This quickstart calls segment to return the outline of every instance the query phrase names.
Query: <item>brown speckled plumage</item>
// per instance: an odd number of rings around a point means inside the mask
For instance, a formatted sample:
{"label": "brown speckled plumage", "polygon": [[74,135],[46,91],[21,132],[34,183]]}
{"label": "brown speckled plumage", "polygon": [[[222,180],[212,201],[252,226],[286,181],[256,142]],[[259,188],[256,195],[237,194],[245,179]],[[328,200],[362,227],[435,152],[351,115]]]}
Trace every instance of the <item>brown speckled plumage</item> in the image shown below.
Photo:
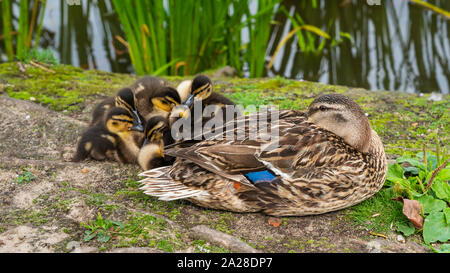
{"label": "brown speckled plumage", "polygon": [[[141,189],[146,193],[158,197],[163,200],[171,200],[184,198],[200,206],[239,212],[254,212],[261,211],[267,214],[280,216],[320,214],[348,207],[367,199],[379,190],[383,185],[387,170],[387,162],[382,144],[377,134],[372,130],[370,134],[369,144],[361,147],[368,147],[366,152],[356,149],[339,136],[311,122],[307,113],[291,110],[279,111],[279,124],[269,121],[270,128],[277,127],[280,135],[278,148],[261,151],[261,145],[269,142],[250,140],[248,136],[249,130],[248,124],[234,131],[243,130],[248,134],[244,140],[204,140],[189,147],[168,149],[165,153],[177,158],[174,165],[147,171],[140,175],[146,177],[141,181],[143,185]],[[270,169],[276,177],[270,182],[251,183],[243,174],[249,171],[260,171]],[[243,118],[248,120],[249,116]]]}

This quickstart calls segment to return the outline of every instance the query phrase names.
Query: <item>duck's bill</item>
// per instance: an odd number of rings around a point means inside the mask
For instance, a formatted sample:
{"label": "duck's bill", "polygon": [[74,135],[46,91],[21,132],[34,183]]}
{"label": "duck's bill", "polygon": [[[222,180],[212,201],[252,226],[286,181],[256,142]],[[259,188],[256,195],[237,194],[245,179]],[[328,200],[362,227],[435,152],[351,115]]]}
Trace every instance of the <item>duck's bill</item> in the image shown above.
{"label": "duck's bill", "polygon": [[137,111],[133,110],[132,112],[134,117],[133,126],[132,124],[131,130],[139,131],[140,132],[144,132],[144,126],[142,124],[141,119],[140,119],[138,114]]}
{"label": "duck's bill", "polygon": [[143,141],[142,147],[143,147],[149,143],[149,138],[145,138],[144,143]]}
{"label": "duck's bill", "polygon": [[188,107],[189,107],[193,104],[194,100],[194,98],[195,98],[193,94],[190,94],[186,100],[183,104],[187,106]]}
{"label": "duck's bill", "polygon": [[142,124],[137,124],[133,123],[133,127],[132,125],[131,130],[137,131],[140,132],[144,132],[144,128]]}

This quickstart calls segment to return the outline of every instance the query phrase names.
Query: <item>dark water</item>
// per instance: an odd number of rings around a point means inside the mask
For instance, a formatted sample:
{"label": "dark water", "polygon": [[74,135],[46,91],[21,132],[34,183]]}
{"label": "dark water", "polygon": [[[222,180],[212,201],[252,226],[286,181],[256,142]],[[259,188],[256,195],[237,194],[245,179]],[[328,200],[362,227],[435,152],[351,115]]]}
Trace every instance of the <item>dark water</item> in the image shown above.
{"label": "dark water", "polygon": [[[298,38],[294,35],[280,51],[271,69],[267,72],[268,76],[280,75],[285,77],[378,90],[396,90],[419,93],[441,92],[449,93],[450,50],[448,21],[442,16],[414,5],[405,0],[381,0],[379,5],[369,5],[375,0],[316,0],[317,6],[313,7],[311,0],[285,0],[281,3],[291,15],[298,13],[306,24],[317,26],[337,39],[341,31],[351,35],[352,41],[345,39],[337,46],[331,46],[328,41],[321,53],[299,51]],[[108,71],[128,73],[135,72],[126,50],[113,36],[118,35],[125,38],[118,19],[109,0],[81,1],[81,6],[69,6],[65,0],[47,0],[47,5],[43,36],[40,44],[42,48],[51,48],[61,63],[70,64],[88,69],[95,68]],[[280,40],[293,28],[285,13],[279,12],[273,20],[279,23],[272,26],[272,35],[266,57],[268,62]],[[450,10],[450,0],[434,0],[429,2],[445,10]],[[18,14],[18,6],[12,12]]]}

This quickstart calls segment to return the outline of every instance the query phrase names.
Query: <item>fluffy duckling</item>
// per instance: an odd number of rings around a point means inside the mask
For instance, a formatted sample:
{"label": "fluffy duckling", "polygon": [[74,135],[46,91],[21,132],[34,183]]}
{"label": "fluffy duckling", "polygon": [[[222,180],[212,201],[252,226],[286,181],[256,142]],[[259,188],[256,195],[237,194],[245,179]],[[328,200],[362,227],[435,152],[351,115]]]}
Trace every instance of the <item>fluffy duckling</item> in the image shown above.
{"label": "fluffy duckling", "polygon": [[147,76],[135,82],[131,87],[134,92],[136,99],[136,103],[137,109],[146,121],[147,120],[154,116],[162,116],[166,118],[168,117],[173,107],[180,104],[181,102],[180,96],[176,89],[170,87],[166,81],[155,77]]}
{"label": "fluffy duckling", "polygon": [[224,96],[213,91],[213,84],[210,78],[204,75],[198,75],[192,80],[189,85],[189,81],[184,81],[176,88],[181,97],[187,97],[183,102],[183,104],[190,108],[194,102],[194,100],[201,100],[204,106],[213,104],[222,107],[226,105],[236,105],[232,101]]}
{"label": "fluffy duckling", "polygon": [[120,107],[125,109],[130,112],[133,116],[133,125],[131,129],[138,131],[143,132],[144,128],[139,114],[136,107],[135,98],[133,91],[129,88],[122,88],[114,97],[110,97],[106,99],[97,105],[93,112],[93,117],[91,122],[91,126],[93,126],[99,122],[106,123],[107,116],[108,114],[108,110],[114,107]]}
{"label": "fluffy duckling", "polygon": [[108,113],[108,118],[105,125],[108,131],[115,136],[116,148],[116,160],[121,163],[136,163],[140,148],[144,140],[144,133],[133,130],[132,129],[134,122],[134,117],[127,110],[120,107],[116,107],[111,109]]}
{"label": "fluffy duckling", "polygon": [[110,160],[114,160],[114,154],[116,143],[115,136],[107,130],[103,123],[97,123],[95,126],[91,127],[83,133],[82,137],[78,143],[76,153],[72,159],[73,162],[79,162],[87,158],[91,158],[100,161],[109,159]]}
{"label": "fluffy duckling", "polygon": [[87,129],[83,134],[78,144],[76,153],[72,160],[72,161],[77,162],[81,161],[87,158],[90,158],[101,161],[106,159],[113,160],[117,160],[117,155],[115,154],[118,142],[118,135],[115,133],[129,131],[133,124],[133,118],[127,110],[120,107],[114,107],[105,112],[105,122],[98,122],[93,126]]}
{"label": "fluffy duckling", "polygon": [[[219,113],[222,112],[222,120],[225,124],[227,116],[227,105],[235,105],[234,102],[224,96],[213,91],[213,84],[210,78],[204,75],[198,75],[191,81],[184,81],[178,85],[177,90],[181,97],[187,97],[182,104],[174,108],[171,113],[169,119],[169,124],[172,126],[179,118],[190,119],[191,121],[191,129],[193,129],[195,123],[201,123],[201,127],[207,122],[213,118]],[[194,109],[200,105],[201,101],[201,111],[202,115],[194,115]],[[215,106],[211,113],[205,113],[205,107]],[[237,113],[233,113],[233,116],[236,117]],[[233,111],[237,109],[233,109]]]}
{"label": "fluffy duckling", "polygon": [[138,156],[138,162],[143,170],[147,170],[158,167],[169,165],[173,162],[174,158],[169,156],[165,156],[163,152],[164,150],[164,146],[175,142],[171,136],[171,132],[168,120],[163,117],[159,116],[155,116],[146,121],[145,138],[143,145]]}

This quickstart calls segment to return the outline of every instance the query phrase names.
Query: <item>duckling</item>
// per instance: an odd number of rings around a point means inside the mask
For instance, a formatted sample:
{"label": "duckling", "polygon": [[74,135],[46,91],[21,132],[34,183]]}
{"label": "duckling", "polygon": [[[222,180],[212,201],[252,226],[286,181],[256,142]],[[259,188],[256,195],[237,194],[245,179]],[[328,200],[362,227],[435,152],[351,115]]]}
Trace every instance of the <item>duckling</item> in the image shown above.
{"label": "duckling", "polygon": [[[207,139],[187,147],[181,148],[177,147],[166,149],[163,153],[176,158],[172,166],[165,166],[140,173],[145,178],[141,181],[143,193],[166,200],[186,199],[202,207],[242,212],[263,212],[270,215],[281,216],[296,216],[320,214],[345,208],[356,204],[372,196],[383,186],[387,171],[387,162],[382,142],[359,105],[348,97],[338,94],[322,95],[313,101],[306,112],[291,110],[276,111],[279,118],[268,120],[271,131],[277,129],[279,138],[266,140],[262,139],[256,141],[250,137],[251,126],[246,121],[243,126],[231,129],[235,134],[239,130],[243,130],[247,133],[244,140],[226,139],[227,132],[224,130],[222,139]],[[253,118],[249,115],[239,118],[245,121]]]}
{"label": "duckling", "polygon": [[139,164],[143,170],[148,170],[157,167],[165,166],[173,163],[174,158],[163,154],[164,146],[175,142],[171,136],[171,132],[168,120],[163,117],[159,116],[155,116],[151,118],[146,122],[145,136],[146,136],[142,147],[139,152],[138,159]]}
{"label": "duckling", "polygon": [[121,163],[136,163],[138,156],[140,148],[144,140],[144,134],[141,132],[133,130],[132,129],[134,122],[134,118],[132,114],[127,110],[120,107],[116,107],[111,109],[108,113],[108,117],[105,126],[109,132],[115,136],[116,148],[116,160]]}
{"label": "duckling", "polygon": [[165,81],[156,77],[146,76],[137,81],[130,87],[134,92],[136,99],[136,103],[137,109],[146,121],[147,120],[154,116],[162,116],[166,118],[168,117],[173,107],[180,104],[181,102],[180,96],[176,89],[173,88]]}
{"label": "duckling", "polygon": [[[116,148],[116,135],[107,129],[106,124],[103,120],[107,122],[112,119],[117,119],[116,115],[118,107],[111,108],[98,106],[97,109],[102,109],[103,112],[97,111],[96,114],[96,118],[99,119],[94,125],[88,128],[83,134],[77,146],[77,151],[75,155],[72,159],[72,161],[77,162],[81,161],[89,157],[96,160],[115,159],[114,152]],[[104,105],[109,105],[105,103]],[[99,115],[104,115],[104,117]]]}
{"label": "duckling", "polygon": [[132,90],[129,88],[123,88],[113,97],[109,97],[97,105],[93,112],[92,117],[93,117],[90,126],[93,126],[99,122],[105,123],[108,114],[108,110],[114,107],[121,107],[125,109],[130,112],[133,116],[133,125],[131,129],[138,131],[143,132],[144,128],[141,119],[140,115],[137,110],[135,101],[135,97]]}
{"label": "duckling", "polygon": [[213,84],[210,78],[205,75],[198,75],[189,83],[189,81],[184,81],[177,86],[177,90],[181,97],[186,97],[182,104],[190,108],[194,102],[194,100],[201,100],[203,105],[204,106],[213,104],[223,108],[226,105],[236,105],[232,101],[224,96],[213,91]]}
{"label": "duckling", "polygon": [[[224,124],[227,120],[227,105],[235,105],[234,102],[224,96],[213,91],[213,84],[210,78],[204,75],[198,75],[191,81],[183,81],[178,85],[177,90],[181,97],[186,97],[186,99],[181,105],[174,108],[171,113],[169,119],[169,123],[171,126],[180,118],[191,119],[191,129],[194,128],[194,124],[201,123],[202,126],[211,119],[215,118],[218,113],[222,113],[222,121]],[[194,109],[199,107],[201,101],[201,110],[202,115],[194,115]],[[215,109],[210,109],[212,113],[205,113],[205,107],[215,106]],[[239,114],[234,112],[233,113],[234,118]],[[233,108],[235,112],[238,109]]]}
{"label": "duckling", "polygon": [[116,146],[116,136],[107,130],[103,123],[97,123],[92,127],[88,128],[83,134],[78,144],[76,153],[72,159],[73,162],[79,162],[87,158],[91,158],[95,160],[101,161],[106,160],[115,160],[114,153]]}

